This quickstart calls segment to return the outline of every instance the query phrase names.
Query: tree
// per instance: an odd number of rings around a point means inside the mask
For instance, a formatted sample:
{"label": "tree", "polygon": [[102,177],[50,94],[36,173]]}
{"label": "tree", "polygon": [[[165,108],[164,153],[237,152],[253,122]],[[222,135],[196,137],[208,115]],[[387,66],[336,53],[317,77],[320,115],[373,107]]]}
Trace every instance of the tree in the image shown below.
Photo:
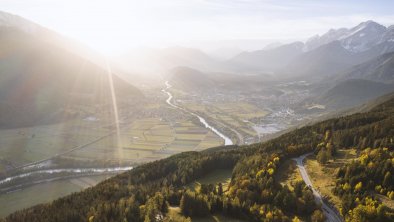
{"label": "tree", "polygon": [[311,218],[311,222],[324,222],[326,221],[326,217],[325,216],[321,210],[315,210],[312,215]]}
{"label": "tree", "polygon": [[210,212],[210,206],[208,202],[208,199],[206,195],[197,193],[187,190],[183,195],[180,202],[180,206],[182,214],[186,216],[205,216],[209,214]]}
{"label": "tree", "polygon": [[384,177],[383,184],[384,187],[390,187],[388,186],[392,185],[391,173],[388,171],[385,175]]}
{"label": "tree", "polygon": [[361,181],[355,185],[354,191],[356,192],[361,191],[362,187],[363,187],[363,183]]}
{"label": "tree", "polygon": [[221,196],[223,195],[223,188],[222,183],[219,183],[218,186],[218,195]]}
{"label": "tree", "polygon": [[305,185],[305,183],[301,180],[297,180],[294,186],[294,191],[296,195],[296,197],[301,197],[303,188]]}
{"label": "tree", "polygon": [[330,157],[330,156],[327,150],[323,149],[322,149],[318,152],[317,157],[317,159],[319,163],[324,164],[326,164],[328,161]]}
{"label": "tree", "polygon": [[157,192],[154,197],[150,198],[147,202],[145,206],[145,222],[149,222],[158,221],[159,219],[163,219],[164,215],[168,212],[168,204],[161,193]]}
{"label": "tree", "polygon": [[292,220],[292,222],[301,222],[301,221],[296,215]]}

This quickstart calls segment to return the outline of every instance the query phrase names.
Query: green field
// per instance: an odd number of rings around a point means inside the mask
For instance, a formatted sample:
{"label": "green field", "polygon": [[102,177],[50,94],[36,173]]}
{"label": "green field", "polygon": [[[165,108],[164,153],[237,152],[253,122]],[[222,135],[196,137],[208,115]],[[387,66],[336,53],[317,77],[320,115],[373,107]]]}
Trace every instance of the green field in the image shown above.
{"label": "green field", "polygon": [[208,130],[192,123],[190,120],[186,120],[173,123],[166,122],[159,118],[143,118],[135,121],[127,127],[121,128],[120,134],[114,134],[87,146],[82,149],[67,154],[67,157],[75,158],[96,159],[126,160],[136,162],[144,162],[166,157],[175,153],[196,150],[202,150],[208,148],[222,145],[223,141],[215,134]]}
{"label": "green field", "polygon": [[85,177],[54,181],[46,183],[38,184],[24,189],[9,193],[0,195],[0,218],[5,216],[15,211],[35,205],[41,203],[46,203],[56,199],[63,196],[76,192],[80,191],[88,187],[93,186],[99,182],[109,177],[110,176],[92,176],[90,177]]}
{"label": "green field", "polygon": [[[247,222],[242,220],[231,218],[230,217],[219,214],[215,214],[205,217],[195,218],[197,217],[190,218],[192,222]],[[174,221],[185,219],[185,217],[184,216],[180,214],[180,208],[178,207],[170,207],[169,210],[167,217],[171,218]]]}
{"label": "green field", "polygon": [[48,158],[58,154],[90,142],[107,134],[111,131],[100,126],[100,123],[96,122],[80,120],[81,121],[70,121],[59,124],[13,129],[0,130],[0,169],[11,168]]}
{"label": "green field", "polygon": [[193,182],[188,185],[189,189],[197,191],[199,189],[201,184],[213,184],[222,183],[223,187],[223,190],[226,191],[231,180],[232,173],[232,169],[220,169],[213,171]]}
{"label": "green field", "polygon": [[[5,130],[0,130],[0,174],[7,169],[24,165],[33,162],[45,159],[78,147],[80,148],[63,156],[67,158],[82,160],[109,160],[118,161],[125,160],[137,163],[163,158],[175,153],[194,150],[202,150],[208,148],[222,145],[223,141],[217,135],[187,119],[171,123],[164,121],[159,118],[145,118],[137,120],[122,127],[118,135],[111,125],[109,121],[105,120],[95,121],[77,120],[65,122],[60,124]],[[90,143],[98,139],[98,141]]]}
{"label": "green field", "polygon": [[255,118],[261,118],[267,115],[270,112],[268,112],[248,103],[239,103],[219,103],[204,105],[193,103],[185,103],[181,105],[194,112],[204,113],[204,115],[221,123],[224,123],[230,127],[235,129],[245,135],[253,136],[257,135],[255,131],[252,127],[253,124],[249,121]]}

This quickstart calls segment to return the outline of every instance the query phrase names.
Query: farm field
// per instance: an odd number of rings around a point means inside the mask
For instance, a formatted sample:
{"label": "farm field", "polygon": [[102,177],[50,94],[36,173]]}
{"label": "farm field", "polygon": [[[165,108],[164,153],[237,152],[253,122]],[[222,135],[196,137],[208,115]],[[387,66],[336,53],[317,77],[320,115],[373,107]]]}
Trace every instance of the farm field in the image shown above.
{"label": "farm field", "polygon": [[63,155],[63,157],[80,161],[89,160],[119,161],[124,160],[137,163],[163,158],[175,153],[194,150],[202,150],[208,148],[222,145],[223,141],[214,133],[198,125],[187,119],[178,121],[170,122],[165,121],[159,118],[143,118],[127,124],[122,125],[119,136],[107,120],[99,121],[77,120],[51,125],[14,129],[0,130],[0,175],[7,170],[37,161],[39,161],[76,148],[78,149]]}
{"label": "farm field", "polygon": [[215,134],[209,130],[195,124],[190,120],[179,121],[172,123],[163,120],[159,118],[145,118],[134,121],[130,126],[121,128],[119,135],[115,133],[96,142],[88,145],[82,149],[71,152],[65,157],[83,159],[93,159],[121,161],[124,160],[139,163],[166,157],[173,154],[186,151],[199,150],[222,145],[223,141]]}
{"label": "farm field", "polygon": [[14,129],[8,129],[0,130],[0,173],[7,169],[24,165],[33,162],[48,158],[55,155],[72,149],[79,146],[83,145],[110,133],[110,130],[102,127],[99,122],[84,120],[76,120],[52,125],[44,125],[40,126]]}
{"label": "farm field", "polygon": [[248,103],[243,103],[222,103],[208,104],[204,105],[193,103],[183,103],[182,106],[194,112],[201,113],[210,118],[222,123],[226,123],[226,125],[235,129],[245,135],[251,136],[255,136],[257,135],[255,131],[252,127],[254,124],[249,121],[255,118],[261,118],[269,114],[268,112]]}
{"label": "farm field", "polygon": [[41,203],[46,203],[56,199],[63,196],[76,192],[80,191],[88,187],[96,185],[99,182],[109,177],[109,175],[105,175],[101,176],[97,176],[83,177],[61,180],[54,181],[46,183],[38,184],[18,191],[0,195],[0,206],[2,206],[0,209],[0,217],[3,217],[15,211]]}

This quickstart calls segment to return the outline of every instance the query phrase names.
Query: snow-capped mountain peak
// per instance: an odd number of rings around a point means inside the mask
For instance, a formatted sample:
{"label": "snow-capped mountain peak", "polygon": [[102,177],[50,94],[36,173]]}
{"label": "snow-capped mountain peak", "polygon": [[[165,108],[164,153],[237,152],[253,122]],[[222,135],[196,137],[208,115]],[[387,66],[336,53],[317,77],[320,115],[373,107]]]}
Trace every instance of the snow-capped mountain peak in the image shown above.
{"label": "snow-capped mountain peak", "polygon": [[387,29],[386,27],[379,24],[375,22],[370,20],[362,23],[355,27],[350,29],[348,33],[340,38],[341,43],[344,48],[352,52],[361,52],[369,49],[375,45],[381,43],[383,36]]}
{"label": "snow-capped mountain peak", "polygon": [[394,42],[394,25],[387,28],[379,23],[369,20],[361,23],[354,27],[349,29],[345,28],[335,29],[331,29],[326,33],[320,36],[318,35],[311,38],[306,41],[305,47],[308,51],[318,47],[329,43],[334,41],[338,41],[341,43],[342,47],[353,53],[357,53],[362,52],[368,50],[377,45],[387,42]]}

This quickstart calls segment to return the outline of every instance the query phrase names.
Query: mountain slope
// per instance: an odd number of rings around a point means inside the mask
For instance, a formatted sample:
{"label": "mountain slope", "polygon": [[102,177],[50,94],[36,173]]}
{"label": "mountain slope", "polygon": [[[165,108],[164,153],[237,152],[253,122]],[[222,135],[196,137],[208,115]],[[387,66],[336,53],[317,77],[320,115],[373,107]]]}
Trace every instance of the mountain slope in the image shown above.
{"label": "mountain slope", "polygon": [[170,79],[170,83],[176,88],[181,89],[187,92],[187,91],[191,91],[195,90],[199,91],[212,88],[215,87],[215,82],[214,80],[210,78],[209,74],[201,72],[201,71],[187,67],[178,67],[171,69],[169,72]]}
{"label": "mountain slope", "polygon": [[343,73],[354,66],[361,64],[382,55],[394,51],[394,44],[389,46],[384,43],[378,44],[365,51],[355,53],[348,50],[342,46],[340,41],[334,41],[300,55],[291,62],[284,70],[285,73],[291,74],[294,76],[306,76],[312,78],[317,78],[321,79],[327,77],[331,77],[340,73]]}
{"label": "mountain slope", "polygon": [[82,44],[75,40],[62,35],[24,18],[13,14],[2,11],[0,11],[0,27],[9,28],[13,28],[20,31],[35,37],[39,39],[43,42],[45,42],[67,51],[77,55],[103,68],[106,68],[103,64],[104,57],[99,54],[90,48]]}
{"label": "mountain slope", "polygon": [[[58,121],[68,112],[74,110],[79,105],[110,104],[110,89],[107,71],[87,60],[64,49],[51,44],[23,31],[14,28],[4,27],[0,27],[0,49],[1,53],[0,60],[0,125],[3,127],[12,127],[32,125],[54,121]],[[113,74],[113,82],[117,97],[128,96],[142,96],[139,91],[128,83]]]}
{"label": "mountain slope", "polygon": [[288,73],[293,73],[293,75],[306,75],[312,77],[317,77],[326,76],[330,74],[334,74],[347,68],[350,67],[356,63],[357,65],[357,57],[354,57],[354,55],[341,46],[339,41],[332,42],[305,53],[294,59],[286,68]]}
{"label": "mountain slope", "polygon": [[244,52],[236,56],[227,62],[228,65],[236,69],[245,70],[255,70],[264,71],[268,72],[277,70],[287,64],[303,52],[302,50],[305,45],[301,42],[297,42],[293,43],[279,46],[272,49],[265,49],[256,51],[248,52]]}
{"label": "mountain slope", "polygon": [[179,47],[168,47],[170,48],[156,49],[145,49],[136,50],[114,58],[114,59],[124,70],[143,73],[148,73],[161,77],[162,73],[168,72],[168,70],[181,66],[189,67],[195,69],[203,71],[214,71],[223,70],[224,68],[220,62],[201,51],[193,48]]}
{"label": "mountain slope", "polygon": [[304,43],[300,42],[296,42],[269,49],[241,53],[227,62],[228,66],[237,71],[245,71],[257,73],[264,72],[276,72],[278,77],[282,75],[289,77],[298,77],[300,76],[319,79],[339,73],[343,72],[355,65],[360,64],[381,55],[394,51],[394,27],[386,27],[373,21],[366,21],[352,28],[348,28],[332,29],[321,36],[317,35],[309,39]]}
{"label": "mountain slope", "polygon": [[339,83],[319,97],[316,100],[317,103],[325,105],[329,109],[342,109],[349,108],[354,106],[359,105],[369,100],[371,100],[380,96],[394,91],[394,85],[381,83],[368,80],[356,79],[351,79]]}
{"label": "mountain slope", "polygon": [[394,37],[392,30],[392,28],[388,28],[373,21],[369,20],[349,29],[345,28],[336,29],[331,29],[326,33],[321,36],[318,35],[311,38],[305,42],[305,48],[308,52],[321,46],[335,41],[339,41],[342,46],[349,51],[355,53],[366,51],[380,44],[384,43],[389,46],[392,46],[391,41]]}
{"label": "mountain slope", "polygon": [[371,60],[364,63],[356,66],[349,71],[344,74],[341,74],[338,78],[342,80],[351,79],[362,79],[380,82],[387,83],[394,83],[394,53],[388,53]]}

